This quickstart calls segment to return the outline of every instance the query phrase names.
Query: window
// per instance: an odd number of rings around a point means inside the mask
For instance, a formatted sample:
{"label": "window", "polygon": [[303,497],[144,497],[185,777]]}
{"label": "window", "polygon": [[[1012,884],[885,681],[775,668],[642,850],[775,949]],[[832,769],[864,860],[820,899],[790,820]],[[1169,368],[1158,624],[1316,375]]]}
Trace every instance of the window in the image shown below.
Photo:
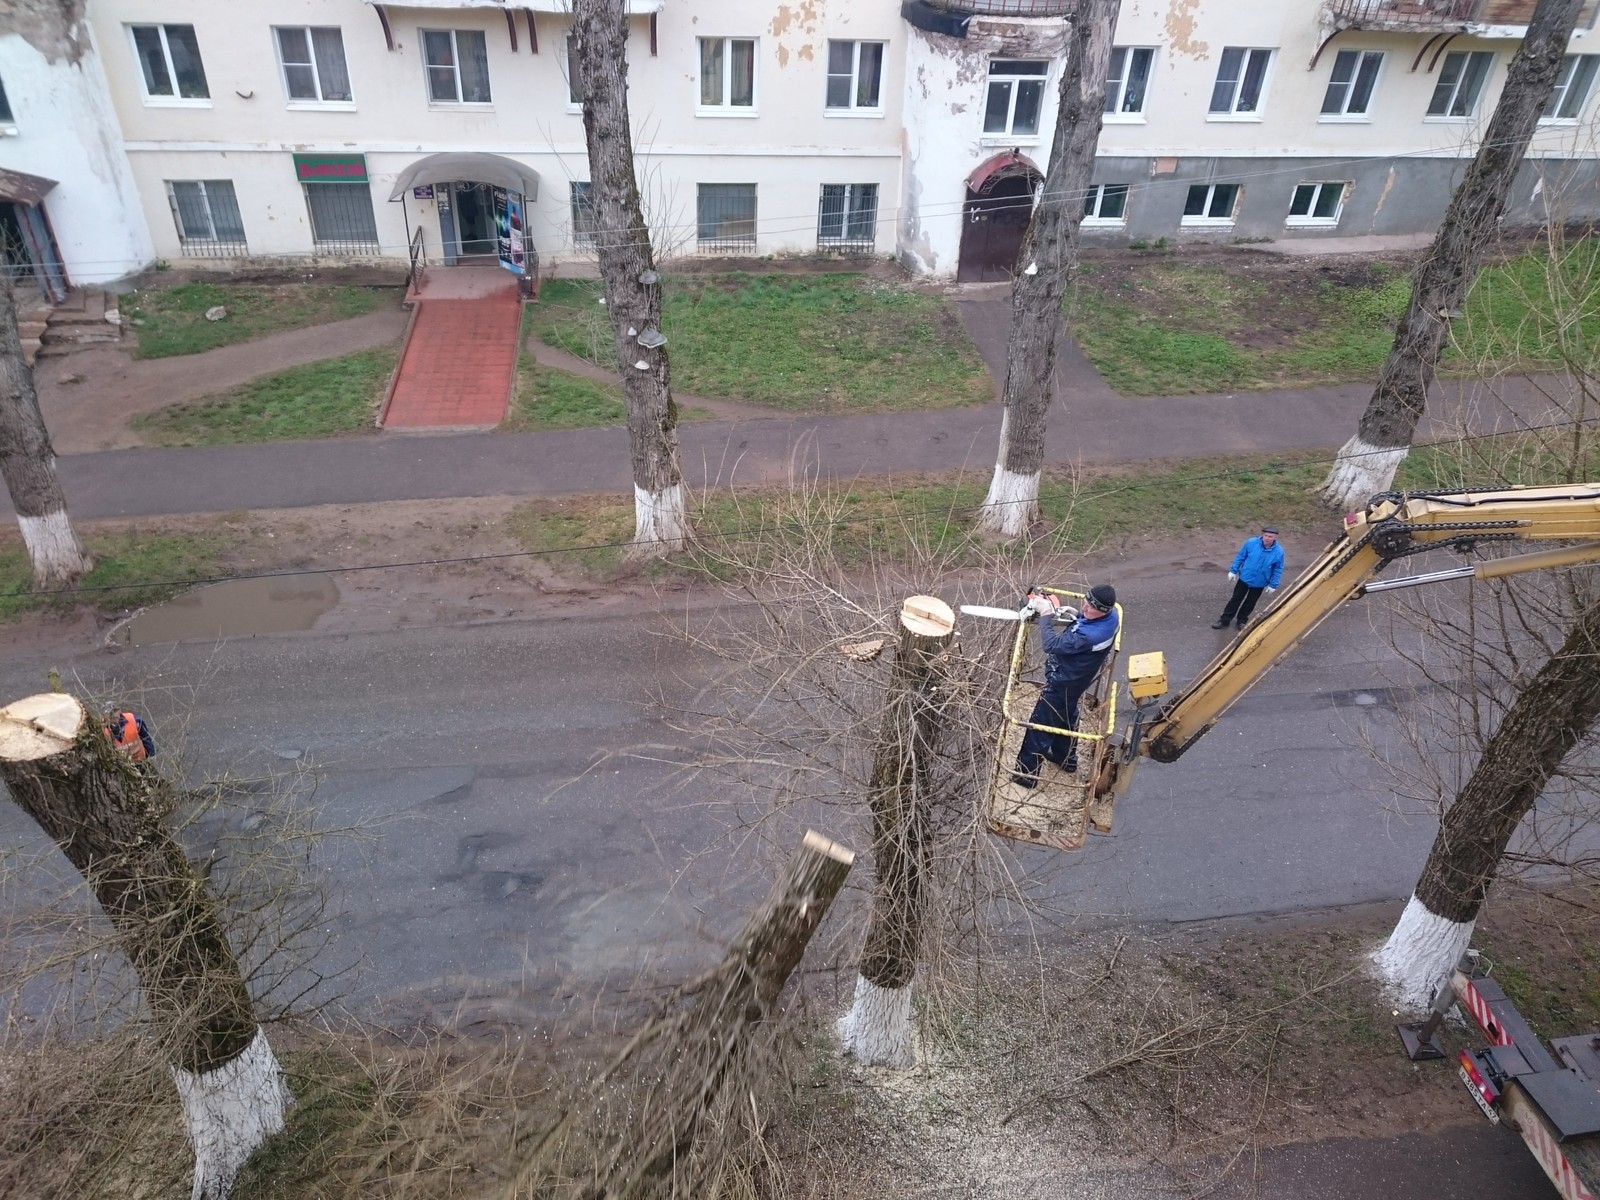
{"label": "window", "polygon": [[193,25],[136,25],[129,28],[141,70],[146,99],[203,100],[210,97]]}
{"label": "window", "polygon": [[286,93],[290,101],[321,102],[351,102],[352,96],[340,29],[336,27],[277,27],[275,31]]}
{"label": "window", "polygon": [[1208,111],[1213,117],[1254,116],[1259,113],[1265,87],[1266,78],[1273,51],[1269,49],[1226,47],[1223,52]]}
{"label": "window", "polygon": [[1084,223],[1094,225],[1121,225],[1125,223],[1126,203],[1129,189],[1128,185],[1098,184],[1090,187],[1085,199]]}
{"label": "window", "polygon": [[1189,187],[1181,224],[1187,226],[1225,226],[1233,223],[1239,197],[1242,189],[1236,184],[1197,184]]}
{"label": "window", "polygon": [[871,250],[876,242],[877,203],[878,189],[876,184],[824,184],[821,189],[818,234],[819,247]]}
{"label": "window", "polygon": [[1038,135],[1048,63],[1016,60],[992,60],[989,65],[989,80],[983,133],[996,135],[1033,136]]}
{"label": "window", "polygon": [[828,110],[881,110],[881,84],[885,42],[830,41],[828,45],[828,67],[825,105]]}
{"label": "window", "polygon": [[3,81],[0,81],[0,123],[11,124],[14,119],[12,111],[4,90]]}
{"label": "window", "polygon": [[756,184],[699,184],[697,200],[697,236],[700,249],[754,249],[756,245]]}
{"label": "window", "polygon": [[1493,52],[1475,51],[1471,52],[1450,52],[1446,56],[1427,111],[1428,117],[1463,118],[1471,116],[1475,110],[1494,58]]}
{"label": "window", "polygon": [[245,236],[232,180],[207,180],[203,181],[167,181],[166,186],[183,254],[194,257],[226,257],[246,254]]}
{"label": "window", "polygon": [[700,60],[700,108],[755,110],[755,40],[735,38],[700,38],[699,42]]}
{"label": "window", "polygon": [[336,183],[319,182],[303,184],[312,225],[314,246],[319,249],[342,253],[377,253],[379,248],[370,188],[367,182]]}
{"label": "window", "polygon": [[481,31],[460,30],[448,31],[424,31],[422,37],[430,100],[437,103],[463,103],[486,104],[491,102],[491,98],[485,33]]}
{"label": "window", "polygon": [[1286,224],[1292,226],[1332,226],[1337,225],[1348,184],[1344,182],[1314,182],[1298,184],[1294,191]]}
{"label": "window", "polygon": [[[1542,120],[1576,121],[1589,98],[1600,62],[1600,55],[1567,55],[1563,59],[1548,107]],[[4,96],[0,95],[0,106]]]}
{"label": "window", "polygon": [[1104,102],[1104,114],[1143,114],[1154,53],[1152,48],[1113,47]]}
{"label": "window", "polygon": [[574,181],[570,185],[570,197],[573,245],[581,247],[593,247],[595,243],[596,222],[591,183]]}
{"label": "window", "polygon": [[1337,54],[1321,109],[1322,119],[1355,118],[1366,116],[1384,55],[1381,51],[1342,50]]}
{"label": "window", "polygon": [[569,107],[581,107],[584,98],[580,67],[575,38],[569,35],[566,40],[566,59]]}

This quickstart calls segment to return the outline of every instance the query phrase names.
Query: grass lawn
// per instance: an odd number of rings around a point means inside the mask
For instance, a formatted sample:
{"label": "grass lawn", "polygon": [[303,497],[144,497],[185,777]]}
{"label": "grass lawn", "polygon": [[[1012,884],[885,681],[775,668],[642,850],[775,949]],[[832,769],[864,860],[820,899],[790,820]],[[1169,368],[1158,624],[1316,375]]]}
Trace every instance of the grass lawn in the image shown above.
{"label": "grass lawn", "polygon": [[0,543],[0,619],[13,619],[28,612],[63,611],[85,603],[112,612],[160,602],[182,591],[190,581],[222,574],[220,558],[228,542],[220,533],[172,535],[125,530],[112,533],[86,535],[85,540],[98,565],[79,585],[82,590],[61,594],[33,594],[30,562],[17,534],[8,532]]}
{"label": "grass lawn", "polygon": [[[197,353],[278,332],[315,326],[399,305],[399,289],[297,284],[271,285],[243,285],[192,283],[172,287],[142,289],[124,297],[120,307],[125,319],[143,321],[133,328],[138,340],[133,355],[138,358],[156,358]],[[205,319],[205,311],[220,305],[228,309],[226,318],[213,322]]]}
{"label": "grass lawn", "polygon": [[[690,395],[738,399],[803,412],[877,412],[951,407],[985,402],[992,398],[992,383],[951,302],[857,273],[804,276],[754,275],[668,277],[661,325],[669,343],[674,389]],[[544,285],[540,304],[531,310],[531,325],[542,342],[599,363],[612,362],[612,339],[597,280],[551,280]]]}
{"label": "grass lawn", "polygon": [[[1356,263],[1330,278],[1326,269],[1245,254],[1228,260],[1189,260],[1171,256],[1084,265],[1066,307],[1069,326],[1090,359],[1116,390],[1126,395],[1175,395],[1375,380],[1409,298],[1410,284],[1402,267],[1380,261]],[[1600,246],[1589,240],[1576,243],[1554,258],[1543,252],[1526,254],[1483,271],[1455,328],[1441,370],[1454,374],[1551,369],[1565,358],[1594,367],[1600,359]]]}
{"label": "grass lawn", "polygon": [[384,347],[292,368],[254,381],[218,395],[176,405],[134,418],[130,424],[152,445],[169,446],[211,445],[309,439],[372,431],[374,414],[397,358],[397,348]]}

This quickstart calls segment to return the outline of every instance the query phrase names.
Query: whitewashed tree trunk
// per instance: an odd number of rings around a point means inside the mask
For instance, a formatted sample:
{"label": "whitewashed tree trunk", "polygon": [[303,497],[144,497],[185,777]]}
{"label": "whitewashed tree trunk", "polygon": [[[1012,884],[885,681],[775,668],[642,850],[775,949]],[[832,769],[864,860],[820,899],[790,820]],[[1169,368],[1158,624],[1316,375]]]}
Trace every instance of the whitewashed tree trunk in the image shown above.
{"label": "whitewashed tree trunk", "polygon": [[1457,963],[1468,946],[1476,920],[1456,921],[1431,912],[1423,901],[1413,894],[1387,941],[1374,955],[1374,963],[1381,981],[1398,1008],[1419,1011],[1428,1007],[1438,984]]}
{"label": "whitewashed tree trunk", "polygon": [[861,1062],[907,1069],[914,1064],[914,1028],[912,1022],[912,987],[910,983],[896,988],[881,987],[858,975],[851,1008],[836,1024],[843,1049]]}
{"label": "whitewashed tree trunk", "polygon": [[874,895],[851,1011],[837,1024],[844,1050],[865,1063],[900,1067],[911,1066],[911,991],[922,944],[932,803],[930,775],[941,737],[942,659],[954,635],[954,612],[935,596],[913,596],[904,602],[900,616],[900,634],[874,752],[868,797],[874,824]]}
{"label": "whitewashed tree trunk", "polygon": [[1062,302],[1076,264],[1085,194],[1091,182],[1102,123],[1103,100],[1119,0],[1082,0],[1075,17],[1046,179],[1020,250],[1013,279],[999,452],[989,495],[975,522],[975,531],[983,536],[1011,540],[1021,537],[1038,518],[1039,481],[1044,461],[1046,420],[1054,392],[1057,349],[1063,326]]}
{"label": "whitewashed tree trunk", "polygon": [[1479,272],[1485,250],[1497,235],[1509,191],[1549,99],[1584,0],[1538,0],[1508,70],[1507,80],[1479,149],[1455,192],[1433,242],[1414,274],[1412,295],[1355,436],[1344,448],[1318,491],[1325,502],[1345,513],[1363,507],[1372,494],[1389,488],[1426,409],[1427,396],[1449,336],[1451,320],[1460,311]]}
{"label": "whitewashed tree trunk", "polygon": [[78,539],[68,515],[64,492],[56,476],[56,461],[39,406],[32,373],[23,356],[12,284],[0,279],[0,470],[13,503],[37,587],[57,587],[69,584],[93,568],[93,561]]}
{"label": "whitewashed tree trunk", "polygon": [[239,1172],[254,1150],[284,1128],[290,1096],[280,1067],[263,1030],[259,1029],[243,1053],[213,1069],[196,1074],[175,1066],[171,1069],[182,1104],[196,1160],[191,1200],[225,1200],[230,1195]]}
{"label": "whitewashed tree trunk", "polygon": [[0,780],[14,802],[50,837],[87,883],[138,978],[152,1026],[169,1061],[194,1141],[196,1175],[193,1197],[226,1200],[240,1165],[282,1124],[288,1095],[277,1063],[266,1040],[210,890],[164,821],[175,805],[173,784],[148,761],[135,762],[114,748],[99,721],[75,696],[45,692],[0,708]]}
{"label": "whitewashed tree trunk", "polygon": [[627,17],[622,0],[572,0],[573,35],[584,96],[583,111],[596,230],[595,244],[626,406],[636,505],[636,529],[628,557],[635,560],[657,558],[687,548],[693,534],[678,453],[678,411],[671,392],[668,353],[661,332],[661,285],[638,187],[627,97]]}

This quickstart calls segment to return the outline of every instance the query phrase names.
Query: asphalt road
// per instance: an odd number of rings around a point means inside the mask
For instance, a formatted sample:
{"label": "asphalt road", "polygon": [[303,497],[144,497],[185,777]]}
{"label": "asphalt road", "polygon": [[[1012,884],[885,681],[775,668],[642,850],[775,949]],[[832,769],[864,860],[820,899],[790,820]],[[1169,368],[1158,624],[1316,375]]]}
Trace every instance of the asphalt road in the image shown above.
{"label": "asphalt road", "polygon": [[[672,634],[666,618],[631,614],[335,635],[287,635],[52,656],[14,654],[0,665],[0,685],[10,697],[41,689],[45,665],[58,665],[104,696],[142,695],[159,731],[186,724],[191,769],[209,774],[315,766],[315,803],[324,827],[358,831],[321,849],[317,867],[342,894],[345,911],[327,926],[332,943],[320,965],[352,1004],[439,1007],[460,994],[489,1007],[512,995],[529,1022],[593,994],[597,984],[687,977],[711,961],[769,877],[726,807],[739,799],[709,778],[684,775],[692,750],[662,715],[702,699],[719,666]],[[1042,909],[1041,931],[1083,923],[1193,921],[1405,899],[1434,832],[1431,819],[1399,810],[1362,740],[1385,742],[1393,726],[1395,661],[1373,629],[1385,612],[1377,598],[1340,613],[1177,764],[1144,764],[1112,834],[1073,857],[1021,847],[1017,859]],[[1466,1162],[1494,1170],[1494,1196],[1547,1197],[1526,1155],[1507,1154],[1485,1135],[1395,1143],[1387,1159],[1330,1144],[1269,1160],[1264,1197],[1481,1195],[1429,1187],[1428,1162]],[[1219,573],[1195,561],[1123,570],[1116,579],[1130,617],[1125,650],[1166,648],[1173,679],[1189,678],[1221,643],[1207,625],[1223,596]],[[10,805],[0,807],[0,844],[38,847],[38,833]],[[260,836],[247,807],[219,838]],[[1313,1190],[1304,1172],[1349,1182],[1344,1190]],[[1393,1185],[1372,1185],[1382,1160],[1400,1164]],[[848,844],[865,845],[865,829],[824,828]]]}

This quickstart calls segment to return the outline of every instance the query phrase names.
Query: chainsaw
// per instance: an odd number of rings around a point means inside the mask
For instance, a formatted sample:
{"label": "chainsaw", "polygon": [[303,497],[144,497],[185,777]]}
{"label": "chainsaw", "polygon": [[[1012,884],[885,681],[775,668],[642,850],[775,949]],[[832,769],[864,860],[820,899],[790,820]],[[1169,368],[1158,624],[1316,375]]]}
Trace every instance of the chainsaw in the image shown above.
{"label": "chainsaw", "polygon": [[1042,614],[1046,610],[1035,605],[1035,601],[1041,601],[1045,604],[1049,604],[1052,615],[1058,619],[1075,619],[1076,615],[1071,609],[1052,604],[1049,597],[1034,586],[1029,587],[1027,595],[1017,609],[977,605],[960,605],[960,612],[966,615],[990,619],[1013,621],[1029,621]]}

